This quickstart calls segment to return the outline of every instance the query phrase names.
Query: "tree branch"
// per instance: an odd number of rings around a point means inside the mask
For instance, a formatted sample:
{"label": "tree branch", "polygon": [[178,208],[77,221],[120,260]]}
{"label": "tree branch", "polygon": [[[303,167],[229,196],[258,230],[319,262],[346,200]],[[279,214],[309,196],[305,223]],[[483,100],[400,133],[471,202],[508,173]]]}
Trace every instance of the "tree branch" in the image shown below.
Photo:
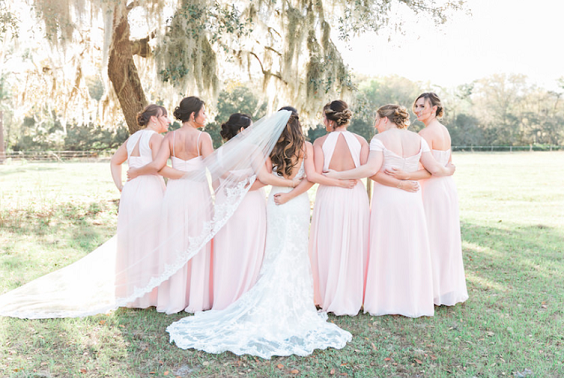
{"label": "tree branch", "polygon": [[135,0],[126,6],[127,12],[131,11],[134,8],[141,5],[139,0]]}

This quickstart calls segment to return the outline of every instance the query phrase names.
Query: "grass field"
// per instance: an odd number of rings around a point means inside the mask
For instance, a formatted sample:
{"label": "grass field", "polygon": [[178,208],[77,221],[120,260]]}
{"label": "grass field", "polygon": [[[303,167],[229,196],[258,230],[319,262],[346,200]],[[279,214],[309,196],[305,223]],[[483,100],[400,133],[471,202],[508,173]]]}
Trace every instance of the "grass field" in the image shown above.
{"label": "grass field", "polygon": [[[353,340],[342,350],[317,351],[309,357],[288,357],[266,360],[227,353],[216,355],[181,350],[168,342],[166,327],[187,314],[166,315],[150,310],[121,309],[112,313],[80,319],[30,320],[0,318],[0,377],[87,377],[230,376],[391,377],[564,377],[564,197],[564,152],[525,152],[521,153],[459,153],[455,155],[456,178],[460,199],[464,260],[470,299],[463,305],[437,308],[434,318],[375,317],[363,314],[355,317],[329,317],[332,321],[353,334]],[[111,181],[108,163],[29,163],[15,162],[0,166],[0,294],[79,259],[114,234],[119,194]]]}

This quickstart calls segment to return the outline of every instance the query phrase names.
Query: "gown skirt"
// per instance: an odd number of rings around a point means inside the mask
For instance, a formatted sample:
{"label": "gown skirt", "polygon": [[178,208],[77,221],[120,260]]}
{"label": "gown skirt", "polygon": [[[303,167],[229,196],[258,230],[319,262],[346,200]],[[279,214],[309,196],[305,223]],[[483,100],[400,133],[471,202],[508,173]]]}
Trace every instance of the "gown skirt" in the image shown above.
{"label": "gown skirt", "polygon": [[374,315],[398,314],[409,317],[434,316],[432,267],[428,240],[426,222],[423,206],[421,192],[411,193],[403,190],[374,183],[370,220],[370,242],[364,304],[364,311]]}
{"label": "gown skirt", "polygon": [[[258,277],[264,256],[266,237],[266,198],[263,188],[257,190],[249,191],[235,212],[224,227],[215,235],[213,242],[213,310],[220,310],[226,308],[254,285]],[[218,194],[217,202],[223,198]]]}
{"label": "gown skirt", "polygon": [[[462,254],[458,199],[456,187],[452,176],[445,177],[434,177],[421,181],[424,208],[428,227],[431,256],[433,267],[434,293],[434,304],[451,306],[467,300],[468,298]],[[431,150],[437,161],[447,163],[448,156],[442,158],[442,156],[451,152]]]}
{"label": "gown skirt", "polygon": [[311,354],[314,349],[341,348],[352,338],[351,334],[326,321],[328,314],[318,313],[313,302],[313,286],[308,253],[308,231],[310,207],[307,192],[277,207],[273,201],[273,194],[292,189],[273,187],[267,206],[267,235],[264,261],[256,284],[236,301],[223,310],[214,310],[198,313],[175,322],[167,328],[171,340],[179,347],[185,349],[192,348],[210,353],[220,353],[228,351],[238,355],[249,354],[268,359],[274,356],[287,356],[292,354],[303,356]]}
{"label": "gown skirt", "polygon": [[[162,254],[180,250],[186,250],[188,246],[188,238],[200,234],[205,222],[211,219],[210,211],[201,207],[211,204],[209,184],[205,181],[197,182],[185,179],[170,180],[167,184],[167,189],[163,202],[161,233],[162,241],[164,246]],[[185,311],[193,313],[211,308],[213,296],[212,281],[212,255],[210,242],[178,271],[158,287],[158,298],[157,311],[169,314]],[[198,221],[189,215],[196,214],[202,218]],[[180,160],[173,157],[173,167],[178,169],[178,163],[175,167],[175,160]],[[176,230],[171,233],[171,229]]]}
{"label": "gown skirt", "polygon": [[337,315],[357,315],[362,306],[367,254],[368,252],[369,201],[364,185],[359,181],[352,190],[333,186],[320,185],[317,191],[310,232],[309,251],[314,282],[314,295],[315,303],[321,307],[323,311],[332,312]]}
{"label": "gown skirt", "polygon": [[[141,175],[127,182],[124,186],[121,195],[119,206],[117,225],[117,242],[116,267],[117,277],[125,282],[133,282],[137,280],[135,276],[147,277],[152,275],[156,263],[133,264],[143,260],[144,255],[143,251],[151,250],[158,248],[159,238],[159,229],[154,229],[139,233],[135,225],[139,218],[157,219],[160,215],[161,206],[165,190],[164,180],[161,176],[153,175]],[[132,302],[127,307],[144,308],[157,305],[157,288]],[[134,269],[123,270],[132,265],[138,267]],[[125,274],[118,274],[121,270]]]}

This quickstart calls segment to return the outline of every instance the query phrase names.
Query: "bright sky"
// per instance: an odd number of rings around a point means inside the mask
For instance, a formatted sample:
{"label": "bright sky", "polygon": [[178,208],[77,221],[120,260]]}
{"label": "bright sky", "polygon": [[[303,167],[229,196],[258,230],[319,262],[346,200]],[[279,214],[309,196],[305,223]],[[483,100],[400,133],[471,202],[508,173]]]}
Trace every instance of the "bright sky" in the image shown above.
{"label": "bright sky", "polygon": [[406,36],[394,36],[389,43],[387,36],[366,35],[355,39],[349,44],[353,51],[348,51],[342,42],[337,42],[345,61],[354,71],[373,76],[396,74],[414,81],[430,82],[430,84],[449,87],[470,82],[497,73],[519,73],[528,75],[530,82],[551,90],[556,90],[556,79],[564,76],[564,0],[466,0],[472,14],[457,13],[439,30],[426,19],[406,18]]}

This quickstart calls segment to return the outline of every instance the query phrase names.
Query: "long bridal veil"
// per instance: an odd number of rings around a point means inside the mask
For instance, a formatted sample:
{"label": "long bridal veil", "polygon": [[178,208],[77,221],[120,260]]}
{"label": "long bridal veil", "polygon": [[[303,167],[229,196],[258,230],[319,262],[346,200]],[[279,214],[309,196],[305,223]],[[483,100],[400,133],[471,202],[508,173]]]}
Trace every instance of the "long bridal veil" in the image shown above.
{"label": "long bridal veil", "polygon": [[[180,269],[208,243],[233,214],[249,189],[277,141],[291,114],[289,111],[280,111],[269,117],[261,119],[224,145],[204,160],[204,168],[188,174],[182,179],[208,183],[210,188],[210,198],[195,208],[184,209],[184,221],[177,224],[167,224],[166,230],[154,245],[141,246],[137,252],[138,259],[124,266],[115,263],[121,248],[128,248],[122,243],[131,235],[141,235],[161,229],[161,217],[141,216],[118,230],[118,234],[100,247],[75,263],[39,278],[21,287],[0,296],[0,315],[30,319],[68,317],[80,317],[106,312],[128,304],[150,292]],[[190,192],[178,193],[179,198],[169,198],[168,204],[183,203],[181,196],[190,196]],[[184,243],[175,243],[179,238],[184,238]],[[141,266],[151,268],[140,270]]]}

